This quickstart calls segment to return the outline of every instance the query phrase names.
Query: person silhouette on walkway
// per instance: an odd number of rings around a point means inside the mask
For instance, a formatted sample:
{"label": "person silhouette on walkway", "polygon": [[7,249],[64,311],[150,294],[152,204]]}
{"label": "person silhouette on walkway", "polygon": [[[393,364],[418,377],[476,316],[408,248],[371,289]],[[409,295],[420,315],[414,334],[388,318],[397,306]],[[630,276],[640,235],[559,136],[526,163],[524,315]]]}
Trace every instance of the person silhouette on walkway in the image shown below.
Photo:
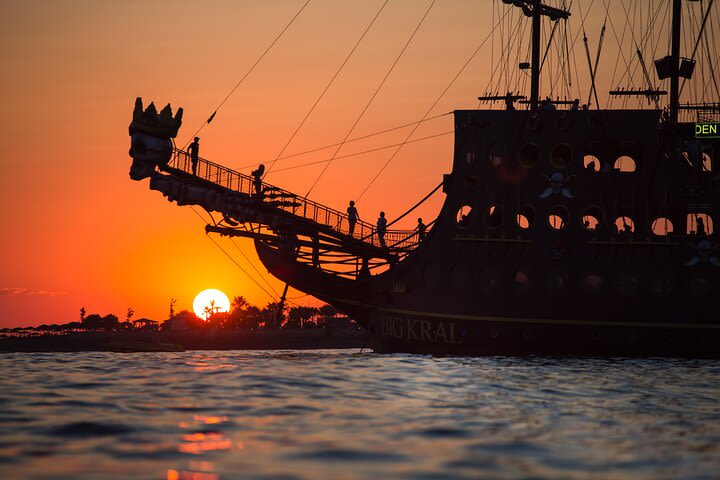
{"label": "person silhouette on walkway", "polygon": [[388,248],[385,242],[385,237],[387,225],[387,221],[385,217],[385,213],[380,211],[380,216],[377,221],[377,232],[380,245],[384,248]]}
{"label": "person silhouette on walkway", "polygon": [[704,222],[703,218],[698,216],[697,219],[697,223],[696,232],[697,236],[704,236],[706,235],[706,231]]}
{"label": "person silhouette on walkway", "polygon": [[511,93],[512,92],[507,92],[506,96],[505,97],[506,110],[511,111],[512,111],[516,110],[514,106],[514,99]]}
{"label": "person silhouette on walkway", "polygon": [[191,157],[192,167],[192,173],[195,177],[197,174],[197,167],[199,159],[199,137],[195,137],[193,142],[190,145],[188,149]]}
{"label": "person silhouette on walkway", "polygon": [[251,175],[253,176],[253,180],[256,196],[262,196],[262,177],[265,171],[265,166],[262,164],[260,164],[257,170],[252,171]]}
{"label": "person silhouette on walkway", "polygon": [[355,206],[355,202],[351,200],[347,209],[347,213],[349,226],[349,236],[353,236],[355,226],[359,217],[358,211]]}
{"label": "person silhouette on walkway", "polygon": [[423,223],[422,218],[418,218],[418,224],[416,228],[418,232],[418,241],[421,242],[425,239],[427,226]]}

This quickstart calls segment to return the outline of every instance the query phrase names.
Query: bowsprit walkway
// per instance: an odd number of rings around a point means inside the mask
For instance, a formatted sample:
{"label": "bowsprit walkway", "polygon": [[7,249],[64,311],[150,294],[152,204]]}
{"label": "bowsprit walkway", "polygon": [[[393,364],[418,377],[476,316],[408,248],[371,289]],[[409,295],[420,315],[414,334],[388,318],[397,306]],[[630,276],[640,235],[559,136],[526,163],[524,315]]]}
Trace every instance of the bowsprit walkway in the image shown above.
{"label": "bowsprit walkway", "polygon": [[[346,214],[266,183],[262,183],[262,197],[265,207],[276,208],[314,223],[323,228],[318,229],[350,243],[359,243],[382,250],[375,228],[372,224],[359,220],[355,223],[354,233],[350,236],[348,218]],[[190,153],[176,148],[168,165],[161,167],[162,171],[187,179],[198,178],[219,187],[255,198],[260,198],[255,192],[253,178],[202,158],[198,159],[196,175],[193,175]],[[406,253],[418,245],[417,231],[397,230],[388,230],[384,236],[388,251],[400,253]]]}

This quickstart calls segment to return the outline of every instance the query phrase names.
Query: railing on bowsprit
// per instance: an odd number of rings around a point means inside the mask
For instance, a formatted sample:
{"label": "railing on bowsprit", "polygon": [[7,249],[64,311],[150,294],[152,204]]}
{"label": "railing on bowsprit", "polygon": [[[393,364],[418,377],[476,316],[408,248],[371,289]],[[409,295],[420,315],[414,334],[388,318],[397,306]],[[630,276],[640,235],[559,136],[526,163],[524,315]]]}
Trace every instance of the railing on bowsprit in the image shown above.
{"label": "railing on bowsprit", "polygon": [[[382,246],[375,227],[371,224],[358,219],[352,232],[349,231],[350,224],[346,214],[266,183],[262,183],[262,199],[272,206],[322,225],[327,226],[340,233],[378,247]],[[253,177],[230,169],[202,158],[198,158],[196,171],[193,172],[191,157],[188,152],[178,149],[174,149],[174,153],[167,167],[181,171],[224,188],[251,196],[260,197],[256,195]],[[416,231],[398,230],[387,230],[384,239],[386,245],[390,250],[399,251],[410,250],[418,244],[418,236]]]}

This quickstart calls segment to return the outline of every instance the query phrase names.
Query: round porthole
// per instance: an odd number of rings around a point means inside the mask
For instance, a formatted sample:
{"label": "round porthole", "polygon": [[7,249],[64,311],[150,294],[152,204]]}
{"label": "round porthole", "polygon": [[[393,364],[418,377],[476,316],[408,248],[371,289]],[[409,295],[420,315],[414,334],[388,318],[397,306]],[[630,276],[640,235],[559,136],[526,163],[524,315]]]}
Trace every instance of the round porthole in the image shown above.
{"label": "round porthole", "polygon": [[464,205],[458,209],[456,216],[456,220],[457,224],[460,228],[465,228],[469,226],[472,220],[472,216],[473,208],[467,205]]}
{"label": "round porthole", "polygon": [[625,173],[632,172],[636,172],[636,162],[632,157],[624,155],[617,158],[614,164],[614,170]]}
{"label": "round porthole", "polygon": [[564,229],[567,225],[569,219],[569,215],[568,211],[565,207],[561,206],[554,206],[550,211],[548,217],[548,222],[551,228],[555,230],[560,230]]}
{"label": "round porthole", "polygon": [[664,217],[659,217],[653,221],[652,226],[652,231],[654,235],[661,236],[666,236],[673,232],[673,226],[672,222],[668,219]]}
{"label": "round porthole", "polygon": [[565,143],[562,143],[557,145],[552,149],[551,154],[551,164],[557,168],[564,168],[568,166],[572,161],[573,151],[569,144]]}
{"label": "round porthole", "polygon": [[486,220],[489,228],[499,228],[502,224],[502,208],[497,205],[490,205],[487,211],[487,216]]}
{"label": "round porthole", "polygon": [[630,234],[635,232],[635,228],[634,221],[630,217],[626,216],[623,216],[616,218],[615,223],[616,228],[619,235],[626,234]]}
{"label": "round porthole", "polygon": [[603,221],[603,215],[602,211],[598,206],[592,206],[585,209],[582,219],[583,223],[583,227],[588,231],[594,231],[598,230],[601,225]]}
{"label": "round porthole", "polygon": [[532,226],[535,220],[535,211],[530,205],[526,205],[521,207],[518,211],[516,215],[516,222],[519,228],[524,229],[522,230],[528,229]]}
{"label": "round porthole", "polygon": [[601,162],[597,156],[590,154],[586,154],[583,159],[583,165],[586,171],[599,172],[601,167]]}
{"label": "round porthole", "polygon": [[531,168],[536,164],[539,157],[539,149],[537,145],[533,143],[529,143],[522,146],[518,154],[519,161],[522,166],[526,168]]}

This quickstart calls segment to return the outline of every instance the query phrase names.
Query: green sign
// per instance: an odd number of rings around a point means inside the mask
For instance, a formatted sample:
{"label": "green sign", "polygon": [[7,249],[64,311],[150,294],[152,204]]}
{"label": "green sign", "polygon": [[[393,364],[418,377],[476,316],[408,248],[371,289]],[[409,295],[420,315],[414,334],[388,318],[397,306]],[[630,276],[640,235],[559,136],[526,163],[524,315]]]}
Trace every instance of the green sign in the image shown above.
{"label": "green sign", "polygon": [[720,122],[715,122],[711,123],[695,123],[695,137],[699,139],[705,139],[720,138]]}

